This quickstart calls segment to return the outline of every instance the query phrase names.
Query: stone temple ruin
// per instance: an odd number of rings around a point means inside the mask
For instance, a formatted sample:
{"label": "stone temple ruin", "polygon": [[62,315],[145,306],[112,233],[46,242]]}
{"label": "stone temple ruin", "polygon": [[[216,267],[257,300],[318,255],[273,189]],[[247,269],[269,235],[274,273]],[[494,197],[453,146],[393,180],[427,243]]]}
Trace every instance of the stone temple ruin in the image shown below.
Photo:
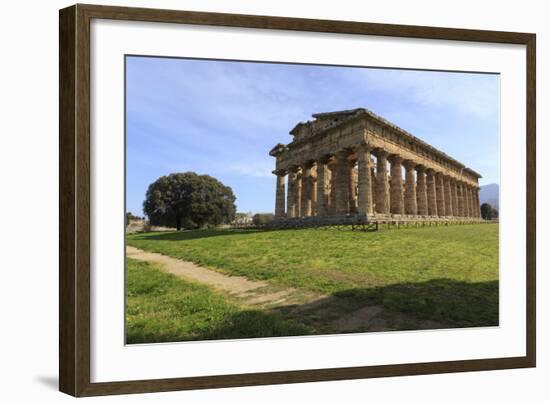
{"label": "stone temple ruin", "polygon": [[294,139],[288,145],[278,144],[268,153],[276,159],[276,168],[273,173],[277,176],[276,185],[275,218],[279,222],[304,220],[335,223],[355,219],[372,221],[405,220],[480,220],[479,186],[478,180],[481,176],[458,161],[363,107],[359,109],[313,114],[314,120],[297,124],[290,132]]}

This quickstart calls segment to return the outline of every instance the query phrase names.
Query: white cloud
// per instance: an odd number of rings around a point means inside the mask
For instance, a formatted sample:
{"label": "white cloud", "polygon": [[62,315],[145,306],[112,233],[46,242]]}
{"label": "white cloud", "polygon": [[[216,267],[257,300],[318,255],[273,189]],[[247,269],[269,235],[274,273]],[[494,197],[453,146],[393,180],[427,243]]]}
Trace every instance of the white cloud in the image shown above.
{"label": "white cloud", "polygon": [[272,172],[274,168],[274,159],[270,160],[261,159],[254,161],[248,160],[243,163],[235,163],[228,166],[229,170],[239,175],[256,178],[268,178],[274,177]]}
{"label": "white cloud", "polygon": [[497,76],[477,73],[462,73],[398,70],[382,70],[366,69],[358,70],[358,74],[343,74],[343,77],[348,77],[358,85],[367,87],[372,90],[388,93],[403,97],[422,105],[440,107],[449,107],[468,116],[482,119],[493,118],[499,114],[499,80]]}

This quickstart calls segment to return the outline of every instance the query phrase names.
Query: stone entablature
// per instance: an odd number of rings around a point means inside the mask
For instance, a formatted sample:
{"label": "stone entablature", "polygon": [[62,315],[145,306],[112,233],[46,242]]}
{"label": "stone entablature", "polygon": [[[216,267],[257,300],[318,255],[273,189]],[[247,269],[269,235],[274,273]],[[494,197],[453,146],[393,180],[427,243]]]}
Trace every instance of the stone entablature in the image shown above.
{"label": "stone entablature", "polygon": [[[478,179],[482,176],[451,157],[366,109],[356,109],[313,115],[314,120],[298,124],[291,132],[294,140],[287,145],[278,144],[269,153],[276,158],[277,189],[276,194],[276,217],[287,217],[291,218],[340,214],[395,215],[446,216],[479,218]],[[288,176],[288,190],[285,192],[285,176]],[[388,175],[388,165],[392,167]]]}

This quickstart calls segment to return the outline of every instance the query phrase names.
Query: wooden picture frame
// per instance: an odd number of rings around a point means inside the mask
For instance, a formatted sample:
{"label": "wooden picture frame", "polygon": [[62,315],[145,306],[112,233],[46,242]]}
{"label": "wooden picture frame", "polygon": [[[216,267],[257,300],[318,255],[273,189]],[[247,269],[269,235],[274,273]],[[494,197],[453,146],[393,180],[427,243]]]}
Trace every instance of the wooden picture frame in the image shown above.
{"label": "wooden picture frame", "polygon": [[[59,210],[60,222],[59,363],[59,391],[75,396],[86,396],[242,386],[367,378],[534,367],[536,359],[535,268],[536,213],[535,162],[535,123],[536,119],[535,92],[535,34],[353,22],[229,14],[86,5],[79,4],[60,10],[59,22],[60,32],[60,116],[60,175]],[[258,373],[94,383],[90,380],[91,346],[90,319],[90,87],[90,21],[95,18],[102,19],[216,26],[367,35],[526,45],[527,94],[526,147],[527,172],[526,281],[526,356],[437,362]]]}

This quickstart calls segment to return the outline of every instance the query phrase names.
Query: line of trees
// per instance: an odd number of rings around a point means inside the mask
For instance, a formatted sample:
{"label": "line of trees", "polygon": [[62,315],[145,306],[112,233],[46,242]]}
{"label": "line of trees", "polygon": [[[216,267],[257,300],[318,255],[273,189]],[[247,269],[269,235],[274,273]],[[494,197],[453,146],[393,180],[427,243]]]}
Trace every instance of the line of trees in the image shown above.
{"label": "line of trees", "polygon": [[253,216],[252,221],[254,225],[260,226],[268,223],[274,220],[274,214],[270,213],[258,213]]}

